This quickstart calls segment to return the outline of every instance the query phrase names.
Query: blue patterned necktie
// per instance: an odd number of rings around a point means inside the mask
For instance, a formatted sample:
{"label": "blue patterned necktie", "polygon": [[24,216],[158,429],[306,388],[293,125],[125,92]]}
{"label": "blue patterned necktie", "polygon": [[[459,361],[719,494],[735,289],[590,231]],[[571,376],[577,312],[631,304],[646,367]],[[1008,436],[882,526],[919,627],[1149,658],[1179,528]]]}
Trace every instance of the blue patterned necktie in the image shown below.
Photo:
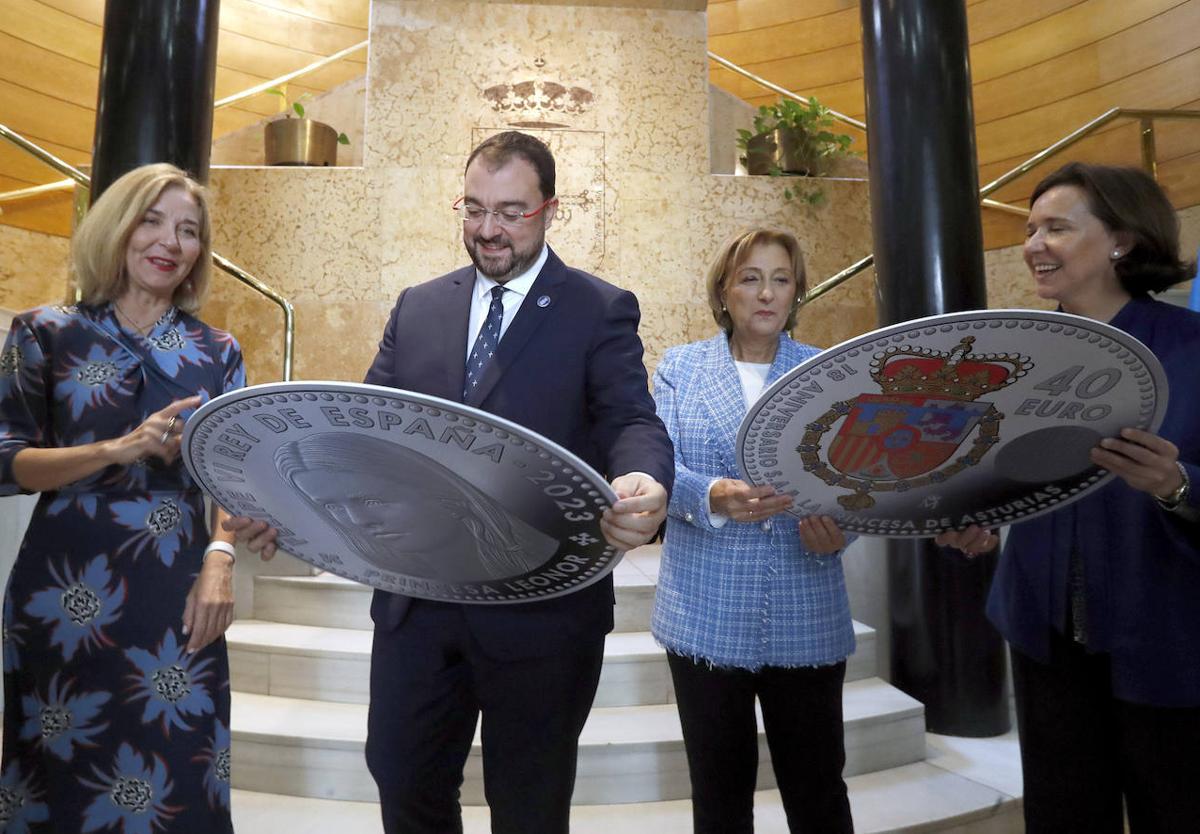
{"label": "blue patterned necktie", "polygon": [[504,311],[502,296],[505,291],[504,286],[496,286],[491,291],[492,299],[485,319],[482,325],[467,362],[463,396],[464,401],[480,381],[498,346]]}

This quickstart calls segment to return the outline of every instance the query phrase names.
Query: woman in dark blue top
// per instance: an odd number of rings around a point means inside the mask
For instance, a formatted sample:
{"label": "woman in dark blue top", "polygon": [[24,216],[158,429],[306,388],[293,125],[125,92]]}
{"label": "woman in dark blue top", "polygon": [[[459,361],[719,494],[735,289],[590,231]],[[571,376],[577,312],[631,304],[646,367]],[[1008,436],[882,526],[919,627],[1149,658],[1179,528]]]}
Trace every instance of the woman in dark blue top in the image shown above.
{"label": "woman in dark blue top", "polygon": [[[1142,171],[1073,163],[1050,175],[1034,189],[1023,254],[1042,298],[1057,300],[1063,311],[1107,322],[1144,342],[1162,362],[1169,384],[1170,403],[1158,435],[1128,428],[1094,448],[1091,460],[1118,476],[1097,491],[1059,511],[1012,526],[991,590],[987,614],[1011,645],[1024,778],[1026,830],[1031,834],[1122,834],[1127,811],[1131,834],[1194,834],[1200,830],[1200,494],[1200,429],[1200,315],[1148,298],[1193,274],[1179,258],[1177,217],[1158,185]],[[992,533],[974,528],[938,538],[973,553],[996,545]]]}
{"label": "woman in dark blue top", "polygon": [[174,166],[156,163],[127,173],[107,188],[75,232],[71,269],[82,299],[71,306],[43,306],[17,316],[0,355],[0,495],[41,492],[9,579],[3,605],[3,754],[0,763],[0,833],[5,834],[58,834],[101,831],[128,834],[230,834],[230,696],[227,652],[222,635],[233,618],[232,535],[206,527],[204,497],[178,458],[184,417],[203,400],[244,385],[242,353],[232,335],[209,327],[194,316],[205,294],[210,270],[211,232],[206,191]]}

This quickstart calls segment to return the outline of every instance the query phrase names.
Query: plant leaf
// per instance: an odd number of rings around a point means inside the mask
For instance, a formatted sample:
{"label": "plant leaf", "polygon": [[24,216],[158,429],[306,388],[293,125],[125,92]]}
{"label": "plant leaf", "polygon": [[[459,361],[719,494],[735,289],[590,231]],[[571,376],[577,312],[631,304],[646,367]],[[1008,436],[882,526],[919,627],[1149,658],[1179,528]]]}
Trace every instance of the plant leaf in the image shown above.
{"label": "plant leaf", "polygon": [[305,109],[299,101],[292,102],[292,108],[300,118],[305,118]]}
{"label": "plant leaf", "polygon": [[339,133],[337,140],[338,143],[344,145],[349,145],[350,141],[348,137],[345,133]]}

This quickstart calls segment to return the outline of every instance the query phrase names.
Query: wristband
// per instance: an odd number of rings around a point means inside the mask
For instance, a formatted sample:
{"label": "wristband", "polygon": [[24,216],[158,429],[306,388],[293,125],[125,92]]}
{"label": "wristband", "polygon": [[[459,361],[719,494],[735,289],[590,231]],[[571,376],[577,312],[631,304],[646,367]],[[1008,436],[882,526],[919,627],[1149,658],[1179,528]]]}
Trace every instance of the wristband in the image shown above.
{"label": "wristband", "polygon": [[223,552],[230,556],[231,564],[236,563],[236,551],[234,545],[224,541],[214,540],[206,547],[202,561],[206,559],[208,554],[215,551]]}

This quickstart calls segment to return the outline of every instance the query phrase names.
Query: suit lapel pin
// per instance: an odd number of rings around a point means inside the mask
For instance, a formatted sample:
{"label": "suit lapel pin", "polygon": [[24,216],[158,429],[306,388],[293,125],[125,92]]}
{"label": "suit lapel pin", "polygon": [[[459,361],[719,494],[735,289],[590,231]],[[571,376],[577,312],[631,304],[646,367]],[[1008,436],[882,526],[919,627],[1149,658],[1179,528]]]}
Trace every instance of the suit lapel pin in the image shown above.
{"label": "suit lapel pin", "polygon": [[551,301],[550,297],[547,295],[542,295],[537,299],[536,303],[539,308],[544,308],[550,305]]}

